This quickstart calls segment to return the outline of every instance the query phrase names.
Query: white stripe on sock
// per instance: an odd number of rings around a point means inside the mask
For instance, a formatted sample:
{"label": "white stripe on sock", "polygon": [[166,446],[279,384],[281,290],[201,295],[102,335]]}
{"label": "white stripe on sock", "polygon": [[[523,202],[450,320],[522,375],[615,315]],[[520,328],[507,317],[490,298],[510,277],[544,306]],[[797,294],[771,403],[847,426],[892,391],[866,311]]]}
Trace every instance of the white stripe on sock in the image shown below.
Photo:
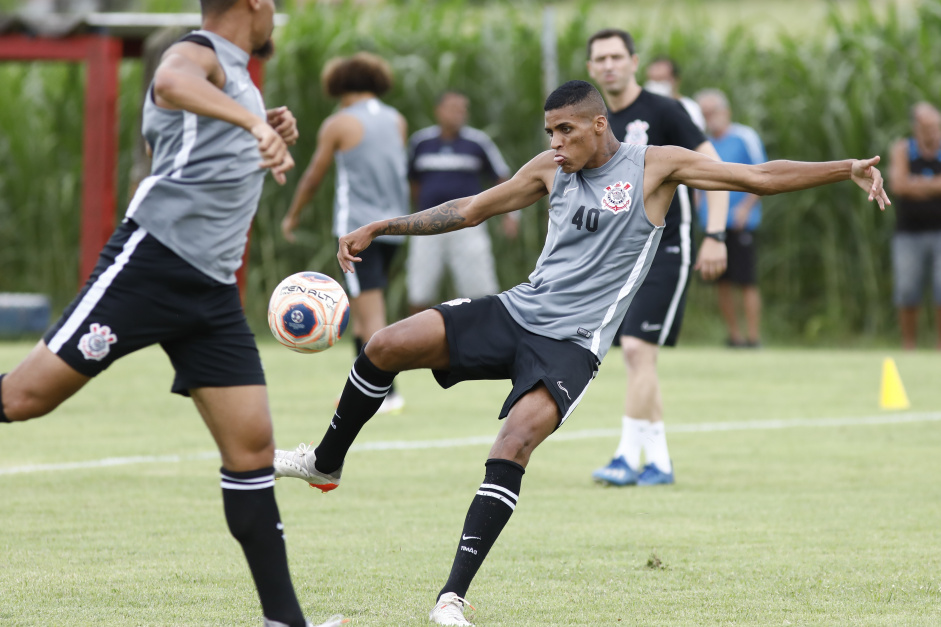
{"label": "white stripe on sock", "polygon": [[351,377],[355,377],[357,381],[371,390],[375,392],[385,392],[389,390],[392,386],[391,382],[388,386],[378,386],[370,383],[363,378],[355,369],[355,363],[351,370]]}
{"label": "white stripe on sock", "polygon": [[518,495],[501,486],[494,484],[481,484],[481,489],[497,490],[503,493],[511,498],[514,502],[518,502]]}
{"label": "white stripe on sock", "polygon": [[388,389],[382,392],[378,393],[373,392],[364,387],[357,379],[356,377],[352,376],[348,379],[352,383],[365,395],[374,398],[384,398],[388,393]]}
{"label": "white stripe on sock", "polygon": [[265,483],[253,484],[235,483],[230,481],[224,480],[221,483],[221,487],[224,489],[249,491],[265,489],[270,487],[274,487],[275,483],[273,476],[272,475]]}
{"label": "white stripe on sock", "polygon": [[476,494],[478,495],[491,497],[501,501],[515,511],[516,504],[508,499],[499,494],[494,492],[490,492],[482,490],[478,490]]}

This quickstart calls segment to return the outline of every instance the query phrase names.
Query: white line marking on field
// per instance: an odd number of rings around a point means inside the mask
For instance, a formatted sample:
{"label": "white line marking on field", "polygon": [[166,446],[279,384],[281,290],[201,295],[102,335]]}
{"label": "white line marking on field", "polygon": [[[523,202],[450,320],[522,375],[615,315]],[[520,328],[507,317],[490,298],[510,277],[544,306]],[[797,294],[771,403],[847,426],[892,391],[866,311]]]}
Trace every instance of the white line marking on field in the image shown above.
{"label": "white line marking on field", "polygon": [[[941,413],[906,413],[856,417],[809,419],[794,419],[737,421],[671,425],[669,429],[670,434],[685,433],[713,433],[734,431],[775,430],[795,428],[817,428],[936,422],[941,422]],[[212,459],[218,459],[220,453],[213,451],[186,455],[136,456],[51,464],[40,464],[0,468],[0,475],[7,475],[66,470],[90,469],[139,464],[174,463]],[[350,452],[434,449],[492,444],[495,435],[435,440],[367,442],[353,445]],[[621,435],[620,429],[595,429],[555,433],[549,442],[614,437]]]}

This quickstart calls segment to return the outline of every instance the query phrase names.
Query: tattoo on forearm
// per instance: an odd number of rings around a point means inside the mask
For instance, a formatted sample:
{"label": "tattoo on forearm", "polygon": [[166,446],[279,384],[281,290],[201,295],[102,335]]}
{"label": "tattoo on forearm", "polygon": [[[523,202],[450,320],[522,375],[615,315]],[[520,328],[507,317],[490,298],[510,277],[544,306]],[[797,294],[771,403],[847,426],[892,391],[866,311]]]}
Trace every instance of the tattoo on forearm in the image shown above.
{"label": "tattoo on forearm", "polygon": [[404,217],[391,220],[384,228],[379,231],[379,235],[428,235],[441,233],[454,230],[460,227],[467,219],[458,212],[458,200],[452,200],[438,206]]}

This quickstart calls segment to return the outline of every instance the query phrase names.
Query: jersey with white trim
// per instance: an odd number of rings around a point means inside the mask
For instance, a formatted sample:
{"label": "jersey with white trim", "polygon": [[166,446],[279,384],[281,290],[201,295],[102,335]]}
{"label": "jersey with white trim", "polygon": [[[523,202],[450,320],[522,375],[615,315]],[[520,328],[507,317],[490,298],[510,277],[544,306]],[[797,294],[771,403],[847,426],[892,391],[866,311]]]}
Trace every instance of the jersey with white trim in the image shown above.
{"label": "jersey with white trim", "polygon": [[645,212],[643,194],[644,160],[647,147],[622,144],[617,153],[603,166],[567,174],[558,168],[549,198],[549,227],[545,245],[529,281],[498,295],[513,319],[530,332],[555,339],[571,341],[591,351],[601,361],[609,348],[632,299],[642,283],[653,261],[664,227],[652,224]]}
{"label": "jersey with white trim", "polygon": [[[707,141],[706,137],[693,121],[684,106],[677,100],[642,90],[634,102],[620,111],[608,113],[609,124],[617,140],[630,144],[660,146],[673,145],[693,150]],[[692,210],[693,205],[690,190],[684,186],[679,186],[666,215],[666,225],[662,239],[665,248],[672,245],[691,246],[689,231],[693,219]]]}
{"label": "jersey with white trim", "polygon": [[[126,214],[163,244],[205,274],[223,283],[235,283],[235,272],[240,266],[252,219],[257,209],[266,171],[259,168],[261,158],[257,141],[249,131],[228,122],[186,111],[163,108],[155,104],[152,84],[143,107],[143,135],[153,151],[152,174],[141,182]],[[212,32],[199,30],[183,38],[211,44],[226,77],[222,91],[242,106],[264,120],[266,116],[264,103],[248,72],[249,54],[228,40]]]}
{"label": "jersey with white trim", "polygon": [[[337,181],[334,204],[334,235],[340,237],[374,221],[392,218],[409,213],[409,195],[407,177],[407,155],[399,124],[399,115],[397,110],[372,97],[345,108],[341,112],[354,116],[363,126],[363,137],[358,145],[347,151],[338,151],[335,156],[337,168]],[[404,236],[382,235],[374,241],[396,244],[404,242]]]}

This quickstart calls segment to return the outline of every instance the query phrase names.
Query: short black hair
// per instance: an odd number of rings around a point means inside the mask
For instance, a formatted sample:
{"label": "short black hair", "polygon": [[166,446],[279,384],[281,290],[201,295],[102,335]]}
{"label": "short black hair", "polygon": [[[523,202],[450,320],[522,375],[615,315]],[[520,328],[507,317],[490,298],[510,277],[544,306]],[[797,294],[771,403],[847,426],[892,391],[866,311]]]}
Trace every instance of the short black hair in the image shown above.
{"label": "short black hair", "polygon": [[657,63],[665,63],[670,66],[671,74],[674,79],[679,79],[681,74],[680,66],[678,64],[674,59],[666,55],[658,55],[651,60],[648,64],[648,67]]}
{"label": "short black hair", "polygon": [[591,51],[592,45],[596,40],[607,39],[617,37],[623,41],[628,52],[631,56],[635,54],[635,44],[633,38],[629,32],[619,29],[611,28],[607,28],[598,31],[589,38],[587,44],[587,58],[591,60]]}
{"label": "short black hair", "polygon": [[607,111],[603,98],[598,90],[591,84],[585,81],[573,80],[563,84],[552,92],[545,101],[544,111],[548,112],[570,106],[581,105],[591,109],[592,114],[606,115]]}
{"label": "short black hair", "polygon": [[200,0],[201,11],[203,15],[217,15],[226,12],[236,4],[239,0]]}

